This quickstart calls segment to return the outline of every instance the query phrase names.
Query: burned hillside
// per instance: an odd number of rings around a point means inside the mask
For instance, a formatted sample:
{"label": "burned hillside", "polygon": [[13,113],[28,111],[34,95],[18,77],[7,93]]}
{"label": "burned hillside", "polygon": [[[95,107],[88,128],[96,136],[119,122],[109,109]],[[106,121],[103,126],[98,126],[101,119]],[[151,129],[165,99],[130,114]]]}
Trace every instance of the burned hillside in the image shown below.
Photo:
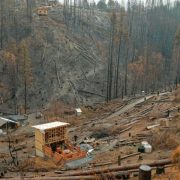
{"label": "burned hillside", "polygon": [[86,0],[63,1],[53,0],[0,0],[0,178],[9,179],[97,179],[133,179],[137,180],[166,179],[176,180],[180,178],[180,77],[180,2],[175,0],[171,1],[153,0],[142,1],[132,0],[121,1],[107,0],[101,0],[97,2]]}
{"label": "burned hillside", "polygon": [[[1,27],[1,60],[0,64],[1,80],[0,92],[2,101],[14,112],[24,111],[24,109],[29,109],[33,110],[47,106],[51,102],[58,99],[66,103],[73,104],[73,106],[86,105],[91,105],[94,103],[121,97],[134,95],[143,91],[146,93],[155,91],[159,89],[164,89],[178,83],[179,79],[179,63],[178,59],[179,39],[179,30],[178,26],[179,18],[179,3],[175,2],[173,7],[169,4],[157,4],[157,9],[154,3],[149,3],[147,8],[142,4],[137,4],[133,2],[128,4],[128,11],[118,6],[114,9],[99,10],[99,6],[95,6],[90,3],[87,7],[83,4],[74,8],[72,4],[67,3],[63,6],[62,4],[55,2],[51,6],[45,1],[40,1],[24,3],[17,2],[13,4],[3,0],[1,6],[3,9],[1,16],[2,20]],[[38,8],[45,8],[46,14],[38,14]],[[6,26],[2,23],[6,21]]]}

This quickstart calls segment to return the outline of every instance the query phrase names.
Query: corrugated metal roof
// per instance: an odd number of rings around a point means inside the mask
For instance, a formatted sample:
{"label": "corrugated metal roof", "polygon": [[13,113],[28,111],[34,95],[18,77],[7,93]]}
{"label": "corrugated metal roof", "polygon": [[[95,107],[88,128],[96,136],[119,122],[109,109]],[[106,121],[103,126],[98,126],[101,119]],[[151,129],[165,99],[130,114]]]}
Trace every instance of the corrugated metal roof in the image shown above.
{"label": "corrugated metal roof", "polygon": [[0,127],[8,122],[14,123],[16,124],[18,123],[6,118],[0,117]]}
{"label": "corrugated metal roof", "polygon": [[8,118],[14,121],[23,121],[27,119],[28,118],[23,115],[11,115],[9,116],[8,117]]}
{"label": "corrugated metal roof", "polygon": [[1,120],[5,122],[11,122],[16,124],[18,123],[14,121],[3,117],[0,117]]}
{"label": "corrugated metal roof", "polygon": [[68,123],[58,121],[54,121],[56,122],[47,123],[34,126],[31,127],[33,127],[40,130],[44,130],[58,127],[67,126],[70,124]]}
{"label": "corrugated metal roof", "polygon": [[77,111],[75,112],[80,112],[81,114],[82,110],[79,108],[74,109]]}
{"label": "corrugated metal roof", "polygon": [[0,127],[7,123],[8,122],[4,121],[0,118]]}

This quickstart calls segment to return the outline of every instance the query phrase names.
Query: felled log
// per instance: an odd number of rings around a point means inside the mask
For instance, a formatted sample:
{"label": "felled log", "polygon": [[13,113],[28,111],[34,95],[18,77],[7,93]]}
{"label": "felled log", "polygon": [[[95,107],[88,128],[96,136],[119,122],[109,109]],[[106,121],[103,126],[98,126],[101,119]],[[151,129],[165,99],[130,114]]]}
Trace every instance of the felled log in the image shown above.
{"label": "felled log", "polygon": [[104,95],[98,94],[94,92],[91,92],[86,90],[78,89],[78,92],[83,93],[89,94],[102,97],[106,97]]}
{"label": "felled log", "polygon": [[12,152],[17,151],[19,151],[26,148],[27,147],[26,144],[21,144],[23,145],[19,145],[15,147],[14,148]]}
{"label": "felled log", "polygon": [[10,157],[9,156],[9,154],[5,153],[0,153],[0,158]]}
{"label": "felled log", "polygon": [[152,136],[152,134],[139,133],[137,134],[136,135],[136,136],[141,137],[148,136]]}
{"label": "felled log", "polygon": [[133,127],[131,126],[119,132],[119,134],[123,133],[131,129]]}
{"label": "felled log", "polygon": [[[112,172],[121,171],[125,171],[134,169],[138,169],[140,167],[141,163],[137,163],[139,164],[133,164],[124,166],[108,167],[110,168],[97,169],[89,170],[77,172],[65,174],[62,176],[73,176],[90,175],[104,173]],[[156,160],[150,163],[145,163],[148,165],[152,167],[157,166],[161,166],[169,164],[173,163],[171,162],[173,161],[169,159],[165,159],[163,160]]]}
{"label": "felled log", "polygon": [[[69,179],[73,180],[77,179],[77,180],[81,179],[85,180],[94,179],[98,178],[96,179],[112,179],[112,177],[115,179],[121,179],[125,177],[129,177],[129,176],[131,172],[129,171],[122,171],[120,172],[110,172],[99,174],[86,175],[80,176],[82,175],[78,176],[80,175],[76,176],[64,176],[64,173],[63,175],[59,177],[47,177],[48,180],[52,180],[50,179],[56,180],[58,178],[58,180],[69,180]],[[55,173],[57,173],[56,170]],[[45,179],[47,178],[42,178]]]}
{"label": "felled log", "polygon": [[95,167],[100,166],[103,166],[113,164],[113,162],[101,162],[103,163],[91,164]]}
{"label": "felled log", "polygon": [[129,157],[135,156],[140,154],[140,152],[135,152],[137,153],[134,153],[121,157],[121,160],[125,159]]}
{"label": "felled log", "polygon": [[135,141],[130,141],[126,142],[118,143],[119,146],[127,145],[131,144],[140,143],[140,141],[134,140]]}
{"label": "felled log", "polygon": [[151,125],[146,127],[146,129],[148,129],[149,130],[154,128],[160,126],[160,124],[154,124],[156,125]]}

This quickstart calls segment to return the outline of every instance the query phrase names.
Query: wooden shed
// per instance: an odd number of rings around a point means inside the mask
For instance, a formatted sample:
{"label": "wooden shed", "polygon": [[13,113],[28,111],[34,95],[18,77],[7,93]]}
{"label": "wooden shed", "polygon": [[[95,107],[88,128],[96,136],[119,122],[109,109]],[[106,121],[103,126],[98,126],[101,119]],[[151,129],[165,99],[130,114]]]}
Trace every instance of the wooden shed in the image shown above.
{"label": "wooden shed", "polygon": [[13,129],[18,127],[19,125],[19,123],[10,119],[4,118],[5,117],[0,117],[0,129],[5,130],[7,131],[9,128]]}
{"label": "wooden shed", "polygon": [[42,157],[44,157],[45,153],[45,147],[50,147],[52,151],[55,151],[57,145],[65,143],[67,139],[67,126],[70,124],[64,122],[54,121],[56,122],[45,123],[47,124],[42,124],[34,126],[33,126],[35,129],[35,143],[36,155]]}
{"label": "wooden shed", "polygon": [[80,108],[76,108],[75,110],[76,116],[80,116],[82,114],[82,110]]}

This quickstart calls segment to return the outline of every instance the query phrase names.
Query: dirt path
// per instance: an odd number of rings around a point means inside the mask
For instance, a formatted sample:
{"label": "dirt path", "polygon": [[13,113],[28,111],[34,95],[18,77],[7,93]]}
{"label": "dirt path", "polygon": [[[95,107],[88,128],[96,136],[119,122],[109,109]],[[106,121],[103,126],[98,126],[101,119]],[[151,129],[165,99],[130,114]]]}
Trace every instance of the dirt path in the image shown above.
{"label": "dirt path", "polygon": [[[147,100],[153,97],[153,96],[157,96],[154,94],[153,95],[149,95],[144,97],[138,98],[140,99],[135,99],[134,101],[129,104],[126,105],[114,113],[104,119],[108,120],[116,116],[118,116],[123,113],[126,112],[131,109],[135,106],[143,102],[144,102],[144,98],[146,97],[146,101]],[[170,92],[166,92],[164,93],[160,93],[159,96],[161,96],[169,93]]]}
{"label": "dirt path", "polygon": [[[144,102],[144,96],[143,98],[137,99],[135,100],[131,103],[125,106],[119,110],[108,117],[106,118],[109,119],[110,119],[123,113],[126,112],[131,109],[136,105],[141,103]],[[150,95],[146,97],[146,101],[147,100],[154,96],[155,95]]]}

